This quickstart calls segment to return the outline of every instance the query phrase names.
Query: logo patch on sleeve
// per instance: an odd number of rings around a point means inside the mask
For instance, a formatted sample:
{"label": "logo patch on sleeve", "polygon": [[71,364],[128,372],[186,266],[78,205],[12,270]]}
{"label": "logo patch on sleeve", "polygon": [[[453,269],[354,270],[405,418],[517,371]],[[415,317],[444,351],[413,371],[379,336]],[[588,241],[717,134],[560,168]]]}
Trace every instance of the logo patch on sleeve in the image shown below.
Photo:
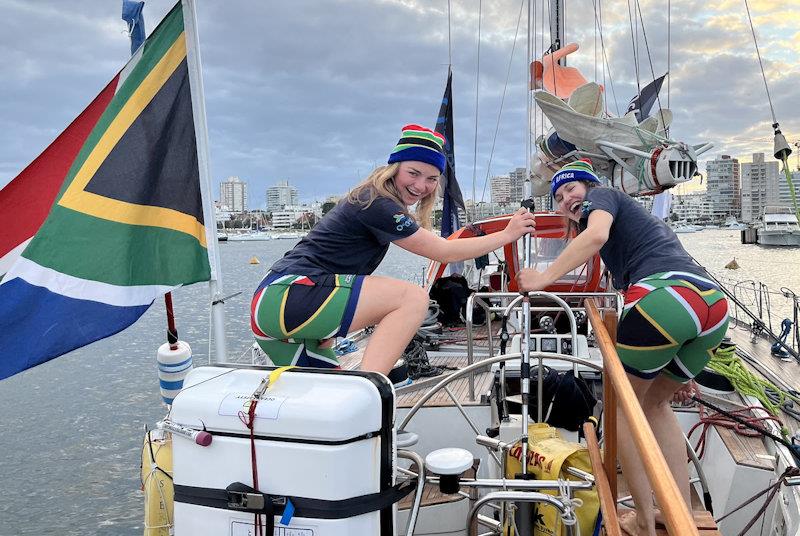
{"label": "logo patch on sleeve", "polygon": [[394,222],[395,222],[397,231],[402,231],[406,228],[411,227],[413,222],[411,218],[407,215],[403,213],[398,213],[393,215]]}

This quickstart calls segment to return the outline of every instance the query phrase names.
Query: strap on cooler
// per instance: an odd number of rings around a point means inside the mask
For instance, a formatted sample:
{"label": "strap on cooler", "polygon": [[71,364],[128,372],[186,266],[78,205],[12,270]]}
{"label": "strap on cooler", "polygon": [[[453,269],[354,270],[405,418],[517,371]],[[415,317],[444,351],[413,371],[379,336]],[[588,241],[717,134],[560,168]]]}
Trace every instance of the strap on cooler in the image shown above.
{"label": "strap on cooler", "polygon": [[415,479],[391,487],[380,492],[339,500],[330,500],[295,497],[262,493],[247,485],[239,482],[229,485],[225,490],[179,485],[174,485],[175,501],[202,506],[267,515],[267,534],[272,534],[274,515],[282,515],[289,499],[294,507],[294,516],[306,518],[327,519],[342,519],[384,509],[399,501],[416,488],[417,480]]}

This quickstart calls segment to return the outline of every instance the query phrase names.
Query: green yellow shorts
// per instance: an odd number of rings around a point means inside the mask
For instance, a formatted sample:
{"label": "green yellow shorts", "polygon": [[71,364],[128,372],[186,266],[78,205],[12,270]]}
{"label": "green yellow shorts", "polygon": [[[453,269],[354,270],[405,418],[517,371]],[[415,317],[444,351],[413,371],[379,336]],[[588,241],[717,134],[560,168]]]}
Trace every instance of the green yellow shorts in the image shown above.
{"label": "green yellow shorts", "polygon": [[695,274],[684,272],[665,272],[649,276],[630,286],[625,295],[625,303],[617,334],[617,352],[627,372],[638,377],[648,379],[662,373],[684,384],[698,374],[708,362],[725,335],[728,323],[728,306],[725,296],[714,282]]}
{"label": "green yellow shorts", "polygon": [[258,286],[251,303],[251,326],[257,342],[272,363],[277,366],[289,365],[326,368],[339,367],[337,356],[332,348],[320,348],[321,341],[334,337],[347,335],[354,315],[364,276],[332,274],[313,276],[274,273],[270,272]]}

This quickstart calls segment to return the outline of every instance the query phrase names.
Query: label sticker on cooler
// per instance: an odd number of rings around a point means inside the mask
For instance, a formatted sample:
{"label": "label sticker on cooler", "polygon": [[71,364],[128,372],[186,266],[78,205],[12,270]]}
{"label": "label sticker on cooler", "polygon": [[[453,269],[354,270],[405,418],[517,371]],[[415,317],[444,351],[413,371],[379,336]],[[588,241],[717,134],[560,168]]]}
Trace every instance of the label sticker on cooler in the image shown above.
{"label": "label sticker on cooler", "polygon": [[[275,523],[274,532],[272,536],[315,536],[317,527],[313,526],[301,527],[303,526],[289,527]],[[230,536],[256,536],[255,528],[254,524],[240,521],[232,521]]]}
{"label": "label sticker on cooler", "polygon": [[[230,393],[224,397],[219,406],[218,414],[222,416],[236,416],[243,411],[247,413],[249,406],[252,393]],[[277,419],[281,407],[287,398],[268,395],[263,397],[258,401],[255,414],[256,418],[273,419]]]}

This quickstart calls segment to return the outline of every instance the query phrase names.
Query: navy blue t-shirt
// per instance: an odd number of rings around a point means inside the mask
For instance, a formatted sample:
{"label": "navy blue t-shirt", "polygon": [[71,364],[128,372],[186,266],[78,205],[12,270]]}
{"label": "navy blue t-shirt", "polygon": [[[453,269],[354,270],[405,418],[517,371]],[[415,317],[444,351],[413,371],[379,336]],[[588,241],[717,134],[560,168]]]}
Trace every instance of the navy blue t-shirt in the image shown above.
{"label": "navy blue t-shirt", "polygon": [[586,228],[590,212],[598,209],[610,213],[613,218],[608,240],[600,250],[600,256],[612,275],[615,288],[623,290],[632,284],[647,276],[668,271],[682,271],[708,277],[704,269],[696,264],[683,247],[676,235],[665,223],[648,212],[645,208],[622,191],[604,187],[596,187],[589,190],[584,204],[580,225],[581,230]]}
{"label": "navy blue t-shirt", "polygon": [[417,224],[396,201],[383,197],[377,197],[368,208],[342,199],[297,245],[271,267],[272,272],[306,275],[340,274],[369,275],[375,270],[384,257],[392,241],[410,236],[420,228]]}

